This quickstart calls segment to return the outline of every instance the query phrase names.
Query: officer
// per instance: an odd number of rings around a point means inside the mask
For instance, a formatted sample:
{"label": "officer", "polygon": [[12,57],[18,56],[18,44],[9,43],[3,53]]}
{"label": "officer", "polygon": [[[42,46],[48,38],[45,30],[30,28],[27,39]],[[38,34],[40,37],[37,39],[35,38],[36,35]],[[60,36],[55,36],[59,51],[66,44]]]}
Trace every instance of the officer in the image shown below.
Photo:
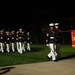
{"label": "officer", "polygon": [[55,46],[55,34],[54,29],[54,25],[55,24],[51,23],[48,25],[50,26],[49,30],[47,34],[47,40],[46,38],[47,45],[49,42],[50,53],[46,56],[49,58],[53,57],[52,58],[52,61],[56,61],[55,51],[54,48],[55,50],[54,44]]}
{"label": "officer", "polygon": [[3,49],[4,45],[4,31],[2,30],[0,30],[0,50],[3,54],[4,51],[4,47]]}
{"label": "officer", "polygon": [[27,50],[31,51],[31,47],[30,46],[31,41],[30,32],[27,32]]}
{"label": "officer", "polygon": [[11,47],[13,52],[15,52],[15,38],[16,40],[15,31],[13,29],[10,34],[11,38],[10,36]]}
{"label": "officer", "polygon": [[54,27],[55,33],[55,37],[56,41],[55,46],[55,50],[57,54],[57,58],[60,59],[60,47],[62,40],[61,30],[59,30],[59,23],[55,23],[55,27],[54,25],[55,29]]}

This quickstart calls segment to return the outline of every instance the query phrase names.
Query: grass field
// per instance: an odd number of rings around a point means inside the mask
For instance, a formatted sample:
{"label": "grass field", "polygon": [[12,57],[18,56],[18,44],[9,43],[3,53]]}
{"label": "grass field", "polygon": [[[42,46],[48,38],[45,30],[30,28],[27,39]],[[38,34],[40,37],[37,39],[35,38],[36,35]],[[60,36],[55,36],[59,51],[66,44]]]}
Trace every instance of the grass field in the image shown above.
{"label": "grass field", "polygon": [[[35,63],[40,62],[44,62],[48,61],[47,57],[46,56],[50,51],[49,52],[49,48],[44,45],[31,45],[31,50],[32,48],[31,52],[28,51],[22,53],[24,54],[19,54],[17,51],[13,53],[14,52],[6,53],[8,52],[2,53],[0,53],[0,66],[4,66],[13,65],[22,64]],[[67,58],[74,57],[75,55],[75,48],[72,48],[71,45],[61,45],[60,54],[61,52],[61,57],[65,59],[65,58],[69,59]],[[51,59],[50,58],[50,60],[51,60]]]}

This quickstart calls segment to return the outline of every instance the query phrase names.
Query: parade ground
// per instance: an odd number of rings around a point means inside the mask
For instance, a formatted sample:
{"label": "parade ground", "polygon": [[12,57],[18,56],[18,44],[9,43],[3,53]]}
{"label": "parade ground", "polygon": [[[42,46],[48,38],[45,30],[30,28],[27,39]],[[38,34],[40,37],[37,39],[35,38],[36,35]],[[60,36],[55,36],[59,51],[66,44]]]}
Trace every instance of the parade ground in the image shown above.
{"label": "parade ground", "polygon": [[37,63],[26,64],[18,65],[6,66],[0,67],[0,75],[75,75],[75,57],[74,57],[67,59],[63,59],[57,62],[49,61]]}

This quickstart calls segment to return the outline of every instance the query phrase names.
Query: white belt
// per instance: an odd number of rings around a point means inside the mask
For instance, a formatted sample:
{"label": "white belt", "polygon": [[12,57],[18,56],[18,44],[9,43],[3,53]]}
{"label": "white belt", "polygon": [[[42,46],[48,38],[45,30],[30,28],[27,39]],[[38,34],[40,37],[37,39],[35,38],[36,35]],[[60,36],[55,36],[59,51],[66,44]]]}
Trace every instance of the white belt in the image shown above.
{"label": "white belt", "polygon": [[0,38],[3,39],[3,37]]}
{"label": "white belt", "polygon": [[50,39],[54,39],[54,37],[50,37]]}
{"label": "white belt", "polygon": [[9,38],[6,39],[9,40]]}
{"label": "white belt", "polygon": [[14,38],[15,37],[11,38],[14,39]]}
{"label": "white belt", "polygon": [[22,37],[19,37],[19,39],[22,39]]}

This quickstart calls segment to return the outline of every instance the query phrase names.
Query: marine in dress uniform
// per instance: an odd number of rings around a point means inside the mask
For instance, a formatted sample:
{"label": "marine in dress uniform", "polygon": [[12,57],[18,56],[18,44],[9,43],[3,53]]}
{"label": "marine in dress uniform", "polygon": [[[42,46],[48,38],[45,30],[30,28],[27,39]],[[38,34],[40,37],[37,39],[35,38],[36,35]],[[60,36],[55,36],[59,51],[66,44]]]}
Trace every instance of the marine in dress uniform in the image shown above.
{"label": "marine in dress uniform", "polygon": [[49,53],[47,56],[49,58],[53,57],[52,58],[52,61],[56,61],[55,49],[54,51],[55,47],[54,48],[55,43],[55,35],[54,28],[53,30],[54,25],[55,24],[51,23],[49,24],[50,28],[47,34],[47,37],[46,42],[48,42],[47,45],[49,43],[50,52]]}
{"label": "marine in dress uniform", "polygon": [[18,35],[19,31],[16,31],[16,46],[18,53],[20,53],[19,48],[19,40]]}
{"label": "marine in dress uniform", "polygon": [[59,30],[59,23],[55,23],[55,30],[54,28],[55,32],[55,37],[56,41],[55,46],[55,51],[56,49],[58,59],[60,59],[60,47],[62,40],[61,30]]}
{"label": "marine in dress uniform", "polygon": [[15,31],[13,29],[10,34],[10,39],[12,51],[15,52],[15,42],[16,38]]}
{"label": "marine in dress uniform", "polygon": [[19,50],[20,54],[24,53],[22,52],[25,51],[24,44],[24,34],[23,36],[24,33],[21,27],[19,30],[18,36],[19,46]]}
{"label": "marine in dress uniform", "polygon": [[25,53],[25,32],[22,28],[22,49]]}
{"label": "marine in dress uniform", "polygon": [[31,46],[30,45],[31,41],[30,32],[27,32],[27,37],[26,35],[27,39],[26,41],[27,43],[27,50],[31,51]]}
{"label": "marine in dress uniform", "polygon": [[4,31],[2,29],[0,32],[0,50],[3,54],[4,50]]}
{"label": "marine in dress uniform", "polygon": [[9,54],[10,50],[10,33],[11,32],[7,31],[5,33],[5,40],[6,46],[6,50]]}

